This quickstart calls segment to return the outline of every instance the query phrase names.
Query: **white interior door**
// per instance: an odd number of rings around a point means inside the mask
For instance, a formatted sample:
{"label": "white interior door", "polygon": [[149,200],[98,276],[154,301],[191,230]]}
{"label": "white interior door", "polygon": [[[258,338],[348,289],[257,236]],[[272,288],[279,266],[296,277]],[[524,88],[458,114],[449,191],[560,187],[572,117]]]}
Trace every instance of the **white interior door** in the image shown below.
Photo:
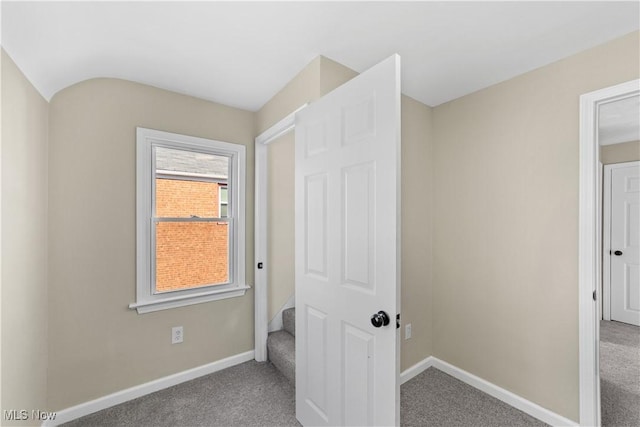
{"label": "white interior door", "polygon": [[618,321],[640,326],[640,162],[632,162],[620,167],[610,168],[611,195],[610,246],[611,319]]}
{"label": "white interior door", "polygon": [[[302,425],[399,425],[399,335],[396,328],[396,316],[399,312],[400,262],[400,57],[394,55],[310,105],[296,116],[295,181],[295,223],[296,335],[296,415]],[[376,318],[383,326],[373,327],[372,314],[385,311],[390,322],[385,326],[381,315]]]}

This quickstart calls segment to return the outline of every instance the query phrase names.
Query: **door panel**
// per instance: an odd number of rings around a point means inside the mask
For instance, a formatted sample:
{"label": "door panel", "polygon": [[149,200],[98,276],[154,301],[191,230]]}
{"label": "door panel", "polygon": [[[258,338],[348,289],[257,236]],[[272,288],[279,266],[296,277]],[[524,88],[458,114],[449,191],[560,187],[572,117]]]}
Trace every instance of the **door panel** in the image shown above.
{"label": "door panel", "polygon": [[307,404],[311,405],[315,412],[319,414],[323,420],[327,421],[327,407],[328,395],[327,384],[325,380],[327,373],[327,314],[308,306],[307,307],[306,314],[307,319],[306,340],[306,362],[307,366],[313,366],[314,368],[307,371],[306,393]]}
{"label": "door panel", "polygon": [[311,176],[305,177],[305,215],[307,227],[305,229],[305,274],[315,276],[319,279],[327,279],[327,232],[326,228],[327,218],[327,178],[326,174],[317,174]]}
{"label": "door panel", "polygon": [[611,319],[635,325],[640,326],[640,164],[637,164],[611,169],[611,248],[612,252],[611,257]]}
{"label": "door panel", "polygon": [[375,291],[374,252],[375,244],[370,240],[375,234],[375,163],[368,163],[354,166],[343,169],[342,177],[343,199],[343,210],[344,228],[343,237],[344,265],[343,284],[350,284],[356,286],[360,290]]}
{"label": "door panel", "polygon": [[373,412],[370,406],[373,401],[373,351],[374,335],[344,322],[343,327],[344,344],[342,353],[344,378],[343,392],[345,396],[354,396],[353,400],[347,403],[343,409],[344,416],[342,425],[362,425],[362,420],[366,420],[366,425],[373,425],[372,416]]}
{"label": "door panel", "polygon": [[[395,317],[399,313],[400,141],[400,86],[399,57],[394,56],[355,78],[298,113],[296,119],[296,261],[296,305],[300,313],[296,319],[296,411],[298,419],[303,425],[393,425],[399,423],[399,335],[396,330]],[[383,309],[390,318],[389,325],[377,328],[370,321],[371,315]]]}

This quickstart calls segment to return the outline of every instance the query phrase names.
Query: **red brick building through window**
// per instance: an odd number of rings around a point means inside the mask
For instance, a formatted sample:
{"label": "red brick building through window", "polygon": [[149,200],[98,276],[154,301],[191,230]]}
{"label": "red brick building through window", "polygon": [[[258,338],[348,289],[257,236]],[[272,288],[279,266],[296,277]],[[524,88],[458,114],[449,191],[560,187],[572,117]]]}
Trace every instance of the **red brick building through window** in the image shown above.
{"label": "red brick building through window", "polygon": [[155,201],[156,232],[155,239],[155,292],[166,292],[210,285],[226,284],[230,281],[229,272],[229,224],[226,220],[228,204],[226,163],[218,161],[220,156],[198,154],[167,149],[159,150],[156,156]]}

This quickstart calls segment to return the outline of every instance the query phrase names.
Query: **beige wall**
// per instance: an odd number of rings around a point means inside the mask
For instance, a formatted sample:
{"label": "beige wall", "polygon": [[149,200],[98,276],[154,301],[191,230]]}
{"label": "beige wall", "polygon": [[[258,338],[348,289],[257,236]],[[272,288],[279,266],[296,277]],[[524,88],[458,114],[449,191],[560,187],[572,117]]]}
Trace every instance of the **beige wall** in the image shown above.
{"label": "beige wall", "polygon": [[[140,315],[127,307],[135,298],[135,148],[136,126],[247,145],[246,244],[246,275],[248,283],[253,284],[253,188],[254,182],[253,113],[248,112],[139,84],[115,79],[94,79],[77,84],[60,92],[52,99],[50,108],[49,219],[49,332],[48,400],[51,409],[58,410],[155,379],[253,349],[253,292],[249,290],[245,296]],[[184,343],[176,345],[170,343],[171,326],[184,326]]]}
{"label": "beige wall", "polygon": [[332,60],[319,55],[306,66],[256,113],[256,135],[260,134],[298,108],[319,98],[354,77],[358,73]]}
{"label": "beige wall", "polygon": [[[406,369],[432,354],[431,325],[431,246],[432,230],[431,199],[432,195],[431,138],[431,108],[408,97],[402,96],[402,254],[402,325],[412,322],[413,336],[410,340],[402,340],[402,358],[401,369]],[[294,140],[293,134],[289,134],[272,143],[268,148],[269,162],[269,228],[270,241],[269,246],[269,318],[273,317],[287,300],[294,290],[293,206]],[[257,130],[263,131],[306,102],[310,102],[329,92],[355,76],[356,72],[325,57],[318,57],[303,70],[280,92],[257,113]]]}
{"label": "beige wall", "polygon": [[275,95],[256,113],[255,126],[255,134],[259,135],[304,104],[316,99],[320,97],[320,65],[322,57],[317,57],[302,70],[282,89]]}
{"label": "beige wall", "polygon": [[639,77],[639,33],[635,33],[440,106],[433,111],[435,183],[435,209],[433,337],[435,356],[573,420],[578,420],[578,237],[579,95]]}
{"label": "beige wall", "polygon": [[640,160],[640,141],[633,141],[629,142],[602,146],[600,148],[600,161],[604,164],[610,164]]}
{"label": "beige wall", "polygon": [[[2,194],[2,316],[1,320],[2,358],[2,410],[46,409],[47,377],[47,263],[47,184],[48,126],[49,106],[2,49],[2,158],[1,170]],[[22,425],[38,425],[34,420],[16,423]],[[3,419],[2,424],[8,423]]]}
{"label": "beige wall", "polygon": [[[432,108],[406,96],[402,96],[402,149],[401,153],[402,221],[402,255],[401,272],[402,276],[401,301],[401,323],[402,329],[401,370],[407,369],[433,354],[432,324],[433,320],[432,290],[433,276],[433,151],[432,124]],[[412,323],[412,338],[405,341],[404,326],[408,323]]]}
{"label": "beige wall", "polygon": [[[293,221],[294,159],[294,133],[289,133],[270,143],[267,149],[268,168],[267,172],[268,200],[268,251],[267,268],[269,285],[267,311],[268,320],[271,320],[294,293],[294,225]],[[302,105],[320,97],[320,65],[323,58],[317,57],[302,70],[282,89],[263,106],[255,115],[255,123],[256,135],[260,134],[298,108]]]}
{"label": "beige wall", "polygon": [[267,146],[268,204],[267,222],[268,234],[268,257],[267,261],[269,290],[268,295],[268,319],[272,320],[282,307],[295,292],[294,278],[295,274],[293,261],[295,257],[294,244],[294,170],[294,133],[290,132],[274,141]]}
{"label": "beige wall", "polygon": [[319,57],[320,65],[320,96],[327,94],[348,81],[359,74],[358,73],[347,67],[326,57],[321,56]]}

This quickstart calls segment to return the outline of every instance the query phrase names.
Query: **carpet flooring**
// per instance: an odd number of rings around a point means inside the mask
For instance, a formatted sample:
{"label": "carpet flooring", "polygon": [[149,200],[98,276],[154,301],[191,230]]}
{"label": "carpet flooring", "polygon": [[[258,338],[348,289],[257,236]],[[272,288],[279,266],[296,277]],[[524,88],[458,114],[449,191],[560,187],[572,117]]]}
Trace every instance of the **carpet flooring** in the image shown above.
{"label": "carpet flooring", "polygon": [[634,426],[640,426],[640,327],[613,321],[600,321],[600,364],[601,386],[601,421],[603,427]]}
{"label": "carpet flooring", "polygon": [[[177,385],[95,413],[65,424],[69,427],[92,426],[124,426],[184,427],[198,426],[300,426],[295,417],[295,390],[282,374],[269,363],[251,361],[194,380]],[[434,368],[430,368],[401,386],[401,426],[472,426],[476,427],[513,426],[544,426],[545,424],[502,402]]]}
{"label": "carpet flooring", "polygon": [[546,424],[472,387],[434,368],[430,368],[401,386],[401,425],[406,427],[421,426],[475,426],[479,427],[516,426],[546,426]]}
{"label": "carpet flooring", "polygon": [[160,427],[223,426],[300,426],[295,417],[295,391],[292,385],[272,364],[250,361],[242,364],[129,401],[73,421],[64,425],[69,427],[85,426]]}

